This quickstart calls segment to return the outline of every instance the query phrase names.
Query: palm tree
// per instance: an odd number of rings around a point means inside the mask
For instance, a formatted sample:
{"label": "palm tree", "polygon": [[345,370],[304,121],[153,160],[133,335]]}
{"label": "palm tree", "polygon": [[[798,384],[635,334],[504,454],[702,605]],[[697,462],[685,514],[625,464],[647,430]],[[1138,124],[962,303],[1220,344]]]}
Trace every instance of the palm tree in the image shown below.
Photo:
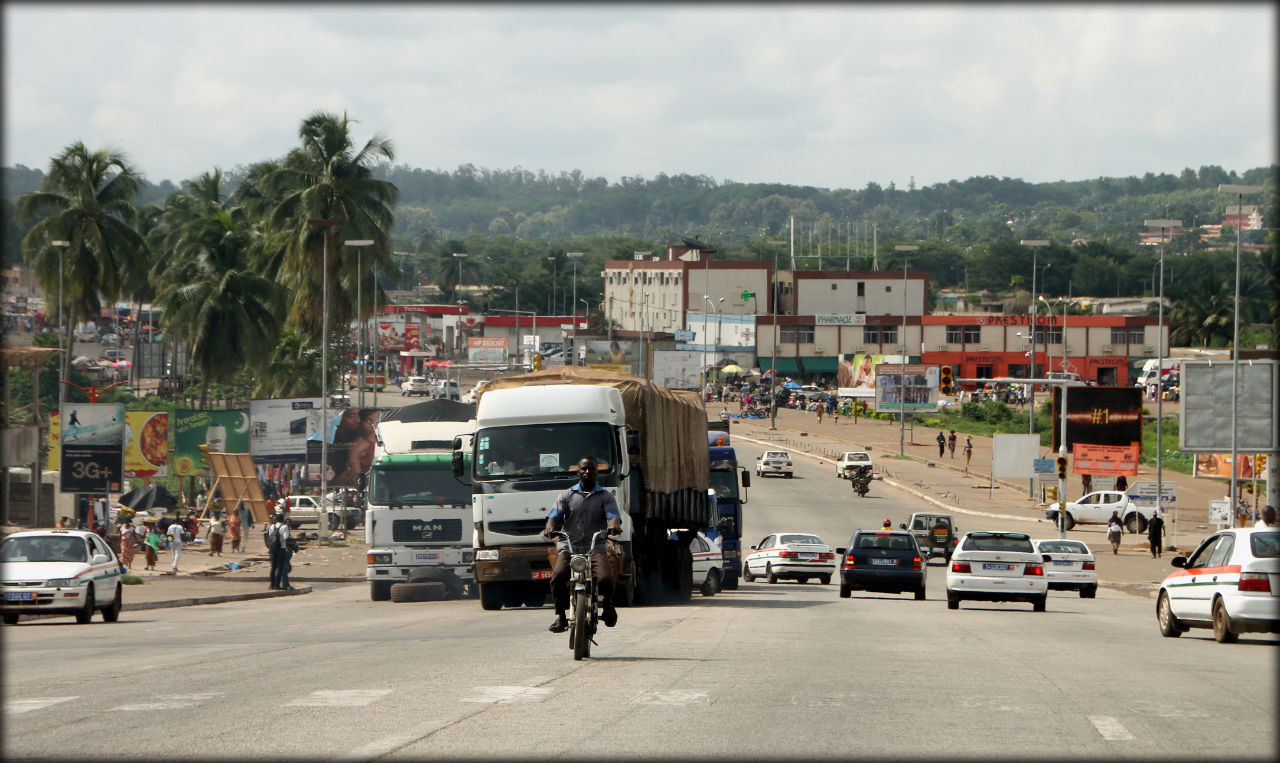
{"label": "palm tree", "polygon": [[[255,397],[275,398],[314,397],[320,395],[321,355],[318,343],[310,342],[292,327],[286,325],[280,333],[278,340],[265,366],[258,377],[258,384],[254,391]],[[335,357],[330,356],[330,366],[334,365]]]}
{"label": "palm tree", "polygon": [[[380,160],[394,160],[392,141],[377,135],[356,151],[350,134],[351,119],[317,111],[303,121],[299,133],[303,145],[292,150],[275,170],[265,176],[261,185],[264,195],[277,200],[269,219],[269,228],[288,236],[279,278],[292,296],[289,312],[289,321],[314,342],[321,336],[324,237],[328,236],[328,280],[342,291],[330,299],[330,314],[333,325],[344,326],[352,320],[357,282],[371,290],[373,282],[368,273],[375,267],[389,268],[389,233],[394,223],[394,206],[399,195],[394,184],[373,178],[372,167]],[[356,273],[356,257],[345,257],[340,250],[343,239],[373,239],[374,245],[360,258],[364,273]],[[307,222],[319,219],[340,220],[341,228],[317,227]],[[362,299],[365,306],[372,305],[372,299]]]}
{"label": "palm tree", "polygon": [[[75,142],[52,160],[41,190],[19,197],[16,211],[25,220],[37,220],[22,240],[22,250],[45,294],[58,293],[61,270],[60,312],[66,310],[67,351],[63,358],[65,379],[69,377],[75,322],[100,314],[102,300],[114,302],[128,283],[134,283],[145,271],[145,243],[133,226],[138,215],[132,201],[139,189],[141,178],[122,153],[111,151],[90,151],[82,142]],[[51,244],[55,241],[69,241],[65,254]]]}
{"label": "palm tree", "polygon": [[1208,275],[1193,284],[1173,302],[1170,314],[1170,343],[1177,345],[1190,345],[1195,343],[1207,348],[1215,338],[1221,337],[1229,339],[1232,333],[1233,312],[1232,305],[1233,294],[1225,278]]}

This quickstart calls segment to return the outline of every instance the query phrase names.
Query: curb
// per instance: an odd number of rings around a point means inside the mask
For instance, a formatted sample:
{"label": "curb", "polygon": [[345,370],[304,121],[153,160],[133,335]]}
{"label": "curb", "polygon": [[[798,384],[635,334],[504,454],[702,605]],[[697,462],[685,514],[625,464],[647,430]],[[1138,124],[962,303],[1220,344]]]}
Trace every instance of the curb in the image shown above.
{"label": "curb", "polygon": [[137,611],[153,609],[224,603],[230,602],[300,595],[313,592],[309,585],[292,590],[280,591],[271,590],[240,594],[234,594],[204,597],[192,597],[154,602],[124,603],[121,611]]}

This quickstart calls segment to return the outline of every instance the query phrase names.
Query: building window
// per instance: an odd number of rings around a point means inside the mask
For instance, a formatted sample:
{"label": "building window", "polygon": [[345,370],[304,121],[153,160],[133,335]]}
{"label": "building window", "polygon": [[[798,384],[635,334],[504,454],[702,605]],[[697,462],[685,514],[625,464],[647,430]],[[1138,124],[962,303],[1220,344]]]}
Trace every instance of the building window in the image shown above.
{"label": "building window", "polygon": [[891,326],[883,326],[881,332],[881,341],[885,344],[896,344],[898,341],[898,327],[895,325]]}
{"label": "building window", "polygon": [[779,343],[812,343],[814,340],[814,325],[783,325],[779,327]]}
{"label": "building window", "polygon": [[836,283],[832,283],[831,286],[831,290],[837,290],[837,285]]}
{"label": "building window", "polygon": [[1126,343],[1127,331],[1125,327],[1111,327],[1110,332],[1110,343],[1113,344],[1121,345]]}
{"label": "building window", "polygon": [[964,326],[964,342],[967,344],[980,344],[980,326]]}
{"label": "building window", "polygon": [[863,343],[868,345],[875,344],[879,344],[880,340],[880,327],[878,326],[868,325],[863,327]]}
{"label": "building window", "polygon": [[865,282],[859,281],[856,285],[856,295],[860,297],[865,296]]}
{"label": "building window", "polygon": [[892,293],[892,286],[890,285],[886,285],[885,288],[885,292],[888,293]]}
{"label": "building window", "polygon": [[963,340],[963,331],[964,327],[959,325],[946,325],[946,343],[951,344],[960,344]]}
{"label": "building window", "polygon": [[[1061,327],[1047,327],[1047,342],[1050,344],[1061,344],[1063,339],[1063,332]],[[1042,344],[1046,342],[1046,327],[1038,327],[1035,332],[1034,342],[1037,344]]]}
{"label": "building window", "polygon": [[1008,367],[1008,376],[1015,378],[1029,378],[1030,365],[1025,364],[1010,364]]}
{"label": "building window", "polygon": [[1142,326],[1131,326],[1128,331],[1130,344],[1143,344],[1145,340],[1144,335],[1144,330]]}

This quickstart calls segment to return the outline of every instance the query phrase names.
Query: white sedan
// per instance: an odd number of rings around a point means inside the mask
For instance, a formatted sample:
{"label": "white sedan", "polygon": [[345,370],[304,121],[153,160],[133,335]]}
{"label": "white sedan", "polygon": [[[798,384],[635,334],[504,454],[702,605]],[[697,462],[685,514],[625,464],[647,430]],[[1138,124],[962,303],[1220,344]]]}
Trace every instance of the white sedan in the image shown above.
{"label": "white sedan", "polygon": [[421,376],[411,376],[404,379],[401,383],[401,392],[402,396],[407,396],[420,395],[427,396],[430,392],[431,384],[427,377]]}
{"label": "white sedan", "polygon": [[1280,530],[1271,527],[1225,529],[1206,538],[1189,557],[1175,556],[1170,563],[1178,569],[1162,581],[1157,600],[1157,619],[1161,635],[1176,638],[1191,627],[1212,628],[1215,639],[1220,643],[1234,642],[1243,631],[1280,633]]}
{"label": "white sedan", "polygon": [[819,536],[807,533],[776,533],[765,537],[759,544],[751,546],[752,551],[743,559],[743,579],[747,582],[753,582],[756,577],[764,577],[767,582],[772,584],[781,579],[792,579],[802,584],[815,577],[822,585],[828,584],[836,568],[835,555],[844,553],[843,549],[835,551]]}
{"label": "white sedan", "polygon": [[701,531],[690,535],[688,530],[670,531],[673,539],[679,534],[683,534],[687,537],[692,559],[692,585],[704,596],[711,597],[722,590],[724,562],[721,544],[718,538],[711,538]]}
{"label": "white sedan", "polygon": [[1034,541],[1037,553],[1049,555],[1050,560],[1045,562],[1046,573],[1050,590],[1077,590],[1081,598],[1096,598],[1098,579],[1095,557],[1084,543],[1076,540],[1045,539]]}
{"label": "white sedan", "polygon": [[836,476],[840,478],[846,479],[850,478],[856,469],[863,466],[874,468],[874,463],[869,453],[862,451],[856,451],[852,452],[844,452],[836,462]]}
{"label": "white sedan", "polygon": [[793,475],[793,464],[791,455],[786,451],[764,451],[757,459],[755,470],[757,478],[767,475],[779,475],[790,479]]}
{"label": "white sedan", "polygon": [[964,535],[952,556],[947,575],[946,590],[949,609],[958,609],[962,600],[1031,602],[1035,612],[1045,612],[1047,598],[1048,580],[1044,570],[1044,557],[1036,552],[1030,536],[1021,532],[971,531]]}
{"label": "white sedan", "polygon": [[89,623],[94,612],[101,610],[104,622],[117,622],[122,605],[122,570],[119,560],[104,540],[92,532],[66,529],[21,531],[7,536],[0,545],[0,578],[3,590],[3,622],[10,625],[17,623],[20,614],[74,614],[78,623]]}

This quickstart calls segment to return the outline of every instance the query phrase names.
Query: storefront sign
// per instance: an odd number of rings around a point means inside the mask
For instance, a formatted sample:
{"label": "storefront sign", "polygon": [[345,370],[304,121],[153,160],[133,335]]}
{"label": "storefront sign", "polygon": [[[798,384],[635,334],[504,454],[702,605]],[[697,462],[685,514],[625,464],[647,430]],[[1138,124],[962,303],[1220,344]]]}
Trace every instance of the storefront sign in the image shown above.
{"label": "storefront sign", "polygon": [[866,314],[818,314],[814,316],[816,325],[840,326],[844,325],[859,326],[866,325]]}

